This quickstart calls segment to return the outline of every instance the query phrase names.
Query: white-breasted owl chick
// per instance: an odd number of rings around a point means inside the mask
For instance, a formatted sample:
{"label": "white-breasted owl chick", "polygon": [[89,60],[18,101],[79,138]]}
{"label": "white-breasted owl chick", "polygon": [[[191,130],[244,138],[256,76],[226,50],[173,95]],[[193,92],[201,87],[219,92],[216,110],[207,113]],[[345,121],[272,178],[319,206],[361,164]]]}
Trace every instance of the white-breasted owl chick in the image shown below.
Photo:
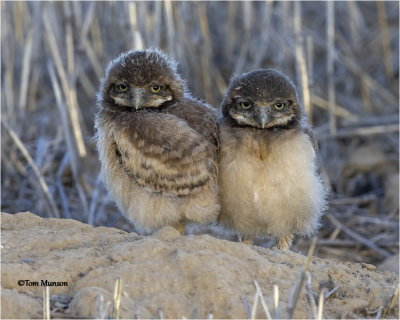
{"label": "white-breasted owl chick", "polygon": [[98,111],[95,121],[98,141],[97,145],[101,162],[103,180],[124,216],[131,221],[140,233],[149,233],[167,225],[177,227],[182,233],[185,222],[207,223],[212,222],[219,214],[217,175],[218,128],[216,123],[217,111],[208,105],[192,98],[185,88],[185,84],[177,72],[176,63],[160,50],[132,50],[122,54],[108,65],[98,96]]}
{"label": "white-breasted owl chick", "polygon": [[279,249],[289,249],[294,234],[309,236],[318,228],[320,217],[324,211],[326,194],[320,177],[317,172],[316,159],[316,141],[306,121],[294,84],[283,74],[274,70],[262,69],[237,76],[232,78],[221,105],[221,114],[219,122],[220,153],[219,160],[221,208],[220,222],[227,228],[235,230],[239,235],[250,240],[256,237],[269,235],[276,236]]}

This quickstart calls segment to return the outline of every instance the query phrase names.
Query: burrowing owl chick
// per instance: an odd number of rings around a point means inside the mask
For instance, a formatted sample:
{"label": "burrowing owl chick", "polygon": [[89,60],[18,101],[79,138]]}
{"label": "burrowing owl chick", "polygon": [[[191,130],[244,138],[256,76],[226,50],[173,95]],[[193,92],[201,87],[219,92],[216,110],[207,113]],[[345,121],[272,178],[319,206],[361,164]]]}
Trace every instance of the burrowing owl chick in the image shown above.
{"label": "burrowing owl chick", "polygon": [[258,70],[234,77],[231,81],[221,105],[220,132],[220,159],[219,163],[220,175],[221,213],[220,220],[224,226],[233,229],[244,238],[251,239],[260,236],[271,235],[277,237],[278,247],[282,249],[289,249],[294,234],[309,235],[317,229],[325,204],[325,192],[316,167],[316,141],[306,121],[294,84],[282,73],[272,70]]}
{"label": "burrowing owl chick", "polygon": [[182,233],[186,222],[208,223],[214,220],[219,212],[217,177],[217,127],[216,123],[217,111],[207,105],[192,98],[188,92],[176,69],[176,63],[159,50],[133,50],[119,56],[108,65],[98,96],[98,112],[95,122],[98,140],[97,144],[102,167],[102,173],[105,184],[125,217],[132,221],[139,232],[148,233],[168,225],[177,227]]}

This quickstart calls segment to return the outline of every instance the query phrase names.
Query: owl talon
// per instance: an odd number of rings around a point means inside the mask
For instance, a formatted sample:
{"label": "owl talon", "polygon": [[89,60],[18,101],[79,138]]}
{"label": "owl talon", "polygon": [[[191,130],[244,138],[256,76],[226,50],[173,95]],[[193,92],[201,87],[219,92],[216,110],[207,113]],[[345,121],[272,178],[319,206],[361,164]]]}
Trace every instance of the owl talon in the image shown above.
{"label": "owl talon", "polygon": [[280,237],[277,240],[277,245],[279,249],[284,251],[289,249],[292,243],[293,238],[293,234],[287,234],[287,235]]}
{"label": "owl talon", "polygon": [[182,222],[178,224],[175,228],[176,228],[182,237],[184,235],[185,227],[185,222]]}
{"label": "owl talon", "polygon": [[252,245],[253,244],[253,240],[248,238],[244,238],[242,241],[242,243],[248,245]]}

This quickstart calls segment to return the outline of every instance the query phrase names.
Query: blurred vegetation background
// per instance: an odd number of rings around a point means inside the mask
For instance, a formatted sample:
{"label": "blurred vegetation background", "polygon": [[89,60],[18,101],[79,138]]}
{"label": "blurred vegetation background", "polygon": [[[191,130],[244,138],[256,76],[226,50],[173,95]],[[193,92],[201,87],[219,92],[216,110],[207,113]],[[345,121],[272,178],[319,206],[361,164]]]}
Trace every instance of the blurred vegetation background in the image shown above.
{"label": "blurred vegetation background", "polygon": [[[243,2],[116,2],[7,2],[1,1],[1,210],[10,213],[28,210],[44,217],[72,218],[95,225],[112,226],[132,231],[132,226],[122,217],[104,189],[99,172],[99,159],[95,148],[93,122],[96,111],[96,92],[108,62],[122,52],[134,48],[160,47],[180,63],[180,70],[194,96],[205,99],[217,109],[232,74],[263,68],[275,68],[289,75],[298,86],[310,122],[314,128],[320,144],[321,171],[330,190],[330,207],[323,219],[317,247],[317,255],[361,262],[398,264],[399,216],[399,1],[356,2],[281,2],[277,1]],[[305,252],[310,240],[297,238],[292,250]],[[260,245],[271,246],[273,242],[263,241]]]}

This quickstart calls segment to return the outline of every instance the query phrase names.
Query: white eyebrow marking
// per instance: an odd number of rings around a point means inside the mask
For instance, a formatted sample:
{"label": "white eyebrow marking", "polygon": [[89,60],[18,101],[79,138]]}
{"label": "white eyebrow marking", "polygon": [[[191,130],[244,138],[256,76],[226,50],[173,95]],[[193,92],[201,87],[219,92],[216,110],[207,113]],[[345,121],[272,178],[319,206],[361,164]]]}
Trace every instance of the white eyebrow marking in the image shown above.
{"label": "white eyebrow marking", "polygon": [[123,104],[126,102],[126,99],[124,99],[117,97],[113,97],[113,98],[116,103]]}
{"label": "white eyebrow marking", "polygon": [[156,100],[151,101],[151,105],[155,107],[158,107],[159,106],[166,101],[168,101],[172,100],[172,96],[167,96],[167,97],[155,99]]}
{"label": "white eyebrow marking", "polygon": [[113,97],[113,98],[115,102],[116,103],[120,105],[125,105],[129,104],[127,100],[119,97]]}

